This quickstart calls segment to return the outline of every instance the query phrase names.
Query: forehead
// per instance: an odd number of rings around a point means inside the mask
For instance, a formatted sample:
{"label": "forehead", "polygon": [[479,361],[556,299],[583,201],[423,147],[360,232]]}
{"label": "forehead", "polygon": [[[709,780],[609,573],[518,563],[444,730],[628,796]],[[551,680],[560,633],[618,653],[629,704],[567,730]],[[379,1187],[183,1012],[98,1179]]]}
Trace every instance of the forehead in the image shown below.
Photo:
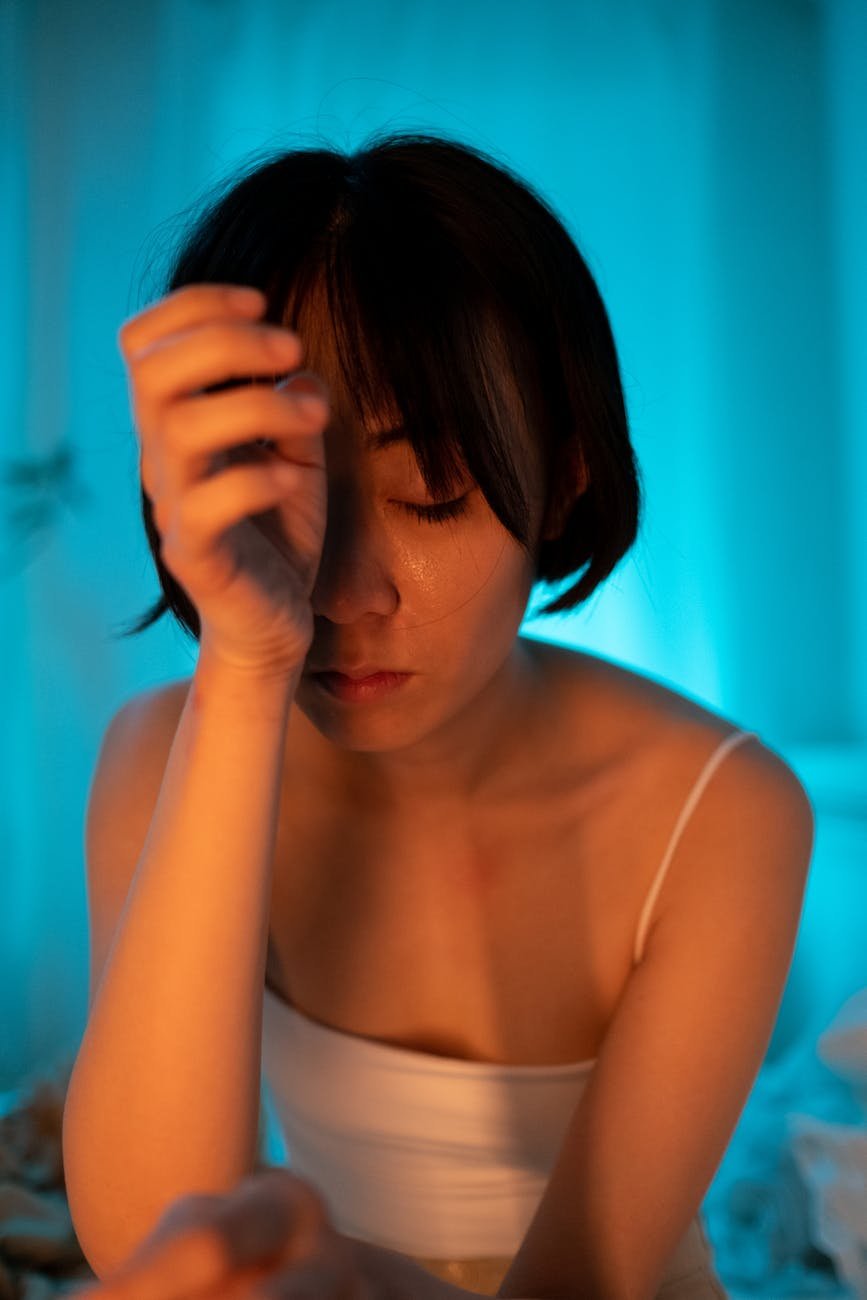
{"label": "forehead", "polygon": [[[376,365],[353,312],[339,311],[337,322],[329,308],[324,276],[321,272],[299,292],[295,287],[289,293],[282,317],[299,336],[304,349],[300,367],[320,375],[329,386],[332,413],[328,428],[337,430],[374,463],[418,465],[410,437],[387,377],[381,373],[388,357]],[[486,343],[487,358],[493,368],[493,374],[484,373],[484,367],[479,367],[478,388],[483,389],[494,419],[503,432],[527,473],[536,474],[541,448],[529,429],[519,384],[511,366],[508,344],[495,323]],[[341,349],[346,355],[346,366],[355,372],[355,379],[345,373]],[[531,464],[524,463],[528,453]]]}

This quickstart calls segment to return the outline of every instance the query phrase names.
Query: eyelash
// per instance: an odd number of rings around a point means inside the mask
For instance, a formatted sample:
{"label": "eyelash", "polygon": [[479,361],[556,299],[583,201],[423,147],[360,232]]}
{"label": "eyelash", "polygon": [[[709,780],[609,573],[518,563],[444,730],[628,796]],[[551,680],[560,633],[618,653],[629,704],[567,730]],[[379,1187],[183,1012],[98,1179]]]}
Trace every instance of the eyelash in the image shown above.
{"label": "eyelash", "polygon": [[431,523],[442,523],[463,513],[466,509],[466,495],[452,501],[426,507],[413,503],[401,502],[397,503],[405,510],[423,521]]}
{"label": "eyelash", "polygon": [[[396,503],[403,509],[420,520],[430,523],[443,523],[464,513],[467,507],[466,502],[469,493],[465,493],[462,497],[443,503],[439,503],[432,506],[422,506],[416,503],[400,502]],[[275,444],[273,440],[263,437],[256,439],[253,445],[258,449],[272,450]]]}

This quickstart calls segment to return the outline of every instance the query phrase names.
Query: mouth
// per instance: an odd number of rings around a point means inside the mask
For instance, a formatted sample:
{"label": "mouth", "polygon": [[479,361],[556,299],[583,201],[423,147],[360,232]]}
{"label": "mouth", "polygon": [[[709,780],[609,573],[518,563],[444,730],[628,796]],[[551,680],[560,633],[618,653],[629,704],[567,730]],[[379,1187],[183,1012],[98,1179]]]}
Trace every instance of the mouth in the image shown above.
{"label": "mouth", "polygon": [[356,677],[334,671],[315,671],[310,674],[313,681],[332,698],[347,703],[358,703],[379,698],[395,691],[407,682],[412,674],[381,670]]}
{"label": "mouth", "polygon": [[309,670],[311,675],[333,674],[354,681],[364,680],[382,674],[388,674],[407,675],[402,670],[380,667],[363,665],[358,667],[351,667],[330,666],[319,668],[313,668]]}

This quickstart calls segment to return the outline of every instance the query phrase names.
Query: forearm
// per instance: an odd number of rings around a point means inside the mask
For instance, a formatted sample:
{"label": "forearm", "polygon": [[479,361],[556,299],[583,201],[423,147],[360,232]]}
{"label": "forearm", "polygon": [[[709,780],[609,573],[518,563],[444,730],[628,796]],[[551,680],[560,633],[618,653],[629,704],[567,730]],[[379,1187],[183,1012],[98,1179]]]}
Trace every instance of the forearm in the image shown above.
{"label": "forearm", "polygon": [[63,1128],[64,1161],[73,1222],[94,1269],[104,1271],[129,1254],[172,1201],[189,1192],[225,1192],[252,1170],[256,1152],[260,1077],[262,1000],[271,890],[271,876],[287,718],[296,683],[246,681],[213,669],[201,656],[170,750],[156,805],[93,1003],[68,1089]]}

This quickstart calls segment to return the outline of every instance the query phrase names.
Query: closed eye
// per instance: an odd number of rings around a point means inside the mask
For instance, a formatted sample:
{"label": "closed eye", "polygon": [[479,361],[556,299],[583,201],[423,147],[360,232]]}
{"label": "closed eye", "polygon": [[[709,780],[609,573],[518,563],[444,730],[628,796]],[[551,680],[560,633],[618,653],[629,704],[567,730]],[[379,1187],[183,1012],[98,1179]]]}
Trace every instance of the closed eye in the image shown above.
{"label": "closed eye", "polygon": [[432,523],[443,522],[462,514],[467,510],[466,502],[469,492],[461,497],[445,503],[440,503],[430,506],[423,506],[416,503],[402,502],[397,503],[403,509],[421,520]]}
{"label": "closed eye", "polygon": [[[425,522],[432,523],[442,523],[459,516],[467,510],[467,498],[471,495],[469,491],[460,497],[447,502],[426,506],[410,502],[396,502],[404,511]],[[274,441],[265,437],[256,438],[252,445],[256,448],[262,450],[272,450],[276,445]]]}

